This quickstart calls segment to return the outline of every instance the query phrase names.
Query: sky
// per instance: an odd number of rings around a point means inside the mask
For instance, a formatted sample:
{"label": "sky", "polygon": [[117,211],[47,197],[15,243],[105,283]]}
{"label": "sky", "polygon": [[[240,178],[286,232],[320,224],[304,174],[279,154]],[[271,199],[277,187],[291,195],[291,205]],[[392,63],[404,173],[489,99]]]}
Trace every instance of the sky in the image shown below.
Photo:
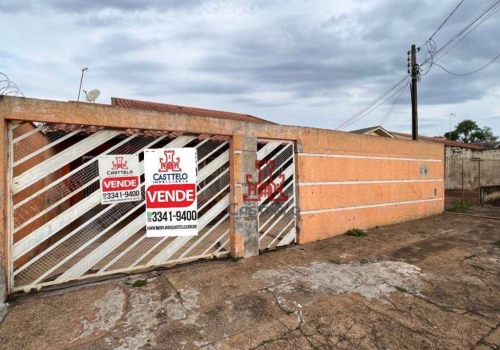
{"label": "sky", "polygon": [[[122,0],[56,0],[36,1],[0,0],[0,70],[16,83],[27,97],[65,101],[77,99],[81,68],[89,67],[83,83],[85,90],[100,89],[101,95],[96,102],[109,104],[111,96],[244,113],[279,123],[334,129],[388,89],[406,75],[408,50],[412,44],[423,45],[455,7],[458,0],[222,0],[176,0],[154,1]],[[420,135],[439,136],[449,130],[451,113],[453,126],[465,119],[475,120],[481,127],[490,126],[496,135],[500,135],[500,58],[479,73],[463,77],[452,76],[434,65],[421,79],[418,89]],[[483,66],[500,53],[500,12],[493,15],[438,61],[440,65],[455,73],[467,73]],[[433,39],[438,49],[494,0],[466,0]],[[409,92],[405,91],[399,103],[383,125],[391,131],[411,132],[411,108]],[[393,98],[346,129],[350,130],[379,125],[394,101]],[[428,56],[424,47],[416,57],[422,63]]]}

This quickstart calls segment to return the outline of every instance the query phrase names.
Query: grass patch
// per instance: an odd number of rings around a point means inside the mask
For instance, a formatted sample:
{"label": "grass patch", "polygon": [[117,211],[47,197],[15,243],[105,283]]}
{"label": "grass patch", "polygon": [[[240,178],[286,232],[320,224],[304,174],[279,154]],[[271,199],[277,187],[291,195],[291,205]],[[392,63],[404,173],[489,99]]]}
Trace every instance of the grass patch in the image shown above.
{"label": "grass patch", "polygon": [[267,344],[273,343],[275,340],[273,339],[268,339],[270,340],[265,340],[260,343],[259,346],[259,347]]}
{"label": "grass patch", "polygon": [[366,236],[367,234],[365,231],[360,229],[354,228],[355,229],[351,229],[346,232],[346,235],[355,237],[359,237]]}
{"label": "grass patch", "polygon": [[465,202],[461,203],[460,201],[456,200],[454,204],[454,208],[452,209],[455,211],[459,211],[464,212],[468,211],[469,207],[469,205]]}
{"label": "grass patch", "polygon": [[235,263],[238,262],[238,261],[243,259],[243,257],[239,257],[233,256],[235,257],[231,256],[230,259],[231,261]]}
{"label": "grass patch", "polygon": [[136,280],[131,286],[135,288],[142,287],[147,285],[147,280]]}
{"label": "grass patch", "polygon": [[498,241],[493,242],[493,246],[494,244],[495,246],[500,248],[500,240],[496,240]]}
{"label": "grass patch", "polygon": [[400,292],[404,293],[408,293],[408,290],[405,288],[401,286],[395,286],[396,290],[398,290]]}

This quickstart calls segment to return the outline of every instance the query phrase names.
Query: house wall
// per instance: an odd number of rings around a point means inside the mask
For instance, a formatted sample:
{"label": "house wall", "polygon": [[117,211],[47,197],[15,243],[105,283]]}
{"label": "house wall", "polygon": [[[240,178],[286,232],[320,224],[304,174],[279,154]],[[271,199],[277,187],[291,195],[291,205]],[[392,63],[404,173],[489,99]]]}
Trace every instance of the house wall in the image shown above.
{"label": "house wall", "polygon": [[[254,145],[257,139],[275,139],[295,141],[297,146],[296,158],[297,202],[300,212],[298,219],[299,239],[300,244],[328,238],[344,233],[351,228],[367,228],[379,225],[385,225],[435,214],[442,212],[444,203],[444,145],[430,142],[383,138],[314,128],[268,124],[255,124],[236,121],[139,110],[83,103],[69,103],[8,97],[0,101],[0,118],[7,120],[37,120],[42,122],[100,126],[104,127],[179,131],[200,134],[228,135],[232,137],[231,172],[232,200],[241,204],[241,190],[246,173],[253,167],[255,156]],[[247,256],[255,253],[255,240],[246,238],[255,231],[237,232],[252,226],[231,218],[231,251],[234,256]],[[6,146],[5,141],[0,147],[3,153]],[[0,171],[5,174],[5,164]],[[0,237],[5,239],[5,230]]]}

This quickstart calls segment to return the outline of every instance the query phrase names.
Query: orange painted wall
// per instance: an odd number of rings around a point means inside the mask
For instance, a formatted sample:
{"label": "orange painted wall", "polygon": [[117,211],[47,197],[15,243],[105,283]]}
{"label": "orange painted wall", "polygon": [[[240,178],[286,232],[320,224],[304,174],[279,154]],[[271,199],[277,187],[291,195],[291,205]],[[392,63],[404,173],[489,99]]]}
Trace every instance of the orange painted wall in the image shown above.
{"label": "orange painted wall", "polygon": [[394,160],[374,159],[352,158],[335,158],[301,155],[299,153],[298,161],[298,165],[301,170],[298,176],[300,182],[310,182],[319,181],[323,182],[330,181],[399,180],[421,179],[419,172],[420,165],[427,165],[429,172],[426,178],[443,179],[443,172],[444,168],[442,162],[416,161]]}
{"label": "orange painted wall", "polygon": [[432,202],[420,203],[350,210],[303,215],[301,217],[301,226],[300,239],[301,243],[305,243],[320,240],[329,237],[344,233],[351,228],[367,228],[385,225],[423,217],[434,214],[437,214],[443,211],[443,201],[434,201]]}
{"label": "orange painted wall", "polygon": [[[444,151],[442,145],[428,142],[418,142],[344,133],[339,134],[318,133],[315,139],[308,135],[299,140],[301,150],[297,156],[298,202],[301,213],[299,223],[299,243],[306,243],[327,238],[344,233],[351,228],[365,229],[379,225],[385,225],[435,214],[442,212],[444,207]],[[420,166],[425,166],[428,170],[427,174],[420,174]]]}
{"label": "orange painted wall", "polygon": [[333,208],[340,208],[357,206],[362,205],[373,205],[383,203],[400,202],[405,201],[435,199],[441,197],[440,195],[443,191],[443,182],[439,180],[431,182],[397,183],[353,184],[343,185],[326,185],[300,186],[300,208],[302,211],[323,210]]}

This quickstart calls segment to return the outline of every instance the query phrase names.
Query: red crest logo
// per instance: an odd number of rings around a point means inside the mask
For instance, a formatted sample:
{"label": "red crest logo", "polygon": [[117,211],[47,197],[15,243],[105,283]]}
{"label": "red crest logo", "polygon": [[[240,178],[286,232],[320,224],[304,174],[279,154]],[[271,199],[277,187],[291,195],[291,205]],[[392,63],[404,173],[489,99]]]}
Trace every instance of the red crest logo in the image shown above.
{"label": "red crest logo", "polygon": [[258,174],[256,183],[251,181],[253,177],[252,174],[246,174],[246,180],[248,187],[248,192],[243,197],[245,201],[260,201],[266,198],[270,198],[270,201],[275,202],[284,202],[288,200],[288,196],[283,193],[283,187],[285,180],[285,174],[279,174],[276,179],[273,179],[273,173],[276,167],[276,160],[257,160],[255,164]]}
{"label": "red crest logo", "polygon": [[115,157],[115,161],[112,162],[112,170],[128,170],[127,161],[123,161],[123,157]]}
{"label": "red crest logo", "polygon": [[165,158],[162,158],[158,161],[160,161],[160,167],[159,172],[170,172],[168,171],[177,172],[181,172],[182,170],[179,165],[180,161],[180,157],[175,157],[175,161],[174,159],[175,151],[173,150],[167,150],[169,151],[164,151]]}

